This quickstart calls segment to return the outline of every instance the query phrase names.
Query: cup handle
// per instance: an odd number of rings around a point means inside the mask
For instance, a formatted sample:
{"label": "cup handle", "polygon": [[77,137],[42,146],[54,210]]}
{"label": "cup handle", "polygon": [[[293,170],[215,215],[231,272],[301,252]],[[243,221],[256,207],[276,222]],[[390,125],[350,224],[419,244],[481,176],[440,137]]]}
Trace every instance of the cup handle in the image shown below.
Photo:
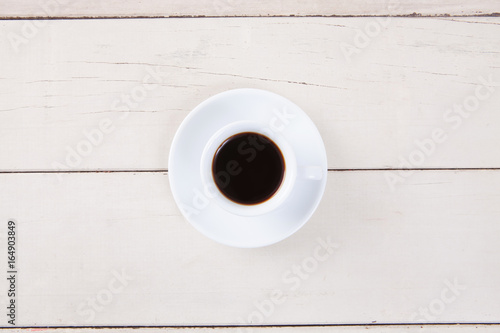
{"label": "cup handle", "polygon": [[308,180],[322,180],[325,175],[325,169],[320,166],[315,166],[307,165],[305,166],[301,166],[299,169],[299,174],[301,178]]}

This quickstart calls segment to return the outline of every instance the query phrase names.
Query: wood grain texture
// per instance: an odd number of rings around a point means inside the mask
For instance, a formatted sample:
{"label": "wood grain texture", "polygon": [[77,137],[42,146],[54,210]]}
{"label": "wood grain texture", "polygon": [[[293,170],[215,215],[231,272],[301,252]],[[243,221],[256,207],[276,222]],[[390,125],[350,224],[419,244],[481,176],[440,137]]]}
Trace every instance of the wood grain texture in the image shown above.
{"label": "wood grain texture", "polygon": [[[499,323],[499,239],[500,131],[500,20],[495,17],[442,17],[499,13],[497,1],[412,2],[393,5],[380,1],[370,2],[246,2],[223,0],[206,3],[148,1],[112,3],[75,1],[63,6],[51,1],[15,3],[9,0],[0,4],[1,17],[249,16],[414,15],[443,16],[438,18],[362,18],[300,17],[101,20],[0,21],[0,221],[16,220],[19,228],[18,326],[64,325],[247,325],[420,323],[424,326],[271,327],[251,328],[252,332],[414,332],[498,332],[498,325],[434,326],[429,323]],[[233,249],[214,243],[195,231],[181,216],[170,194],[167,173],[146,170],[166,170],[170,143],[177,127],[193,107],[214,93],[241,87],[268,89],[291,99],[303,108],[316,123],[326,143],[330,169],[445,168],[486,168],[490,170],[364,171],[330,172],[325,198],[311,221],[294,236],[274,246],[252,250]],[[213,328],[168,328],[163,331],[204,332]],[[329,238],[336,243],[330,254],[321,247]],[[6,248],[5,225],[1,223],[0,248]],[[429,143],[438,129],[445,142]],[[223,332],[251,331],[245,328],[217,328]],[[0,290],[7,290],[7,280],[1,279]],[[1,255],[0,267],[6,267],[6,256]],[[0,298],[0,306],[7,306],[5,295]],[[400,179],[391,187],[388,179]]]}
{"label": "wood grain texture", "polygon": [[[330,172],[325,196],[316,213],[304,228],[288,239],[273,246],[252,250],[230,248],[216,243],[201,235],[182,218],[172,199],[167,175],[163,173],[100,173],[66,174],[60,183],[55,174],[0,174],[0,218],[2,225],[0,248],[6,248],[5,223],[14,218],[18,226],[18,326],[73,325],[186,325],[399,323],[483,323],[500,322],[500,288],[499,197],[500,171],[428,171],[416,173],[394,193],[387,189],[382,171],[359,172]],[[329,253],[321,246],[329,239],[336,244]],[[6,256],[0,256],[0,267],[5,267]],[[6,279],[1,279],[0,290],[6,290]],[[268,304],[276,297],[280,301],[272,306]],[[1,296],[3,306],[7,296]]]}
{"label": "wood grain texture", "polygon": [[[4,38],[0,38],[0,156],[0,169],[4,171],[48,170],[163,170],[167,168],[169,147],[176,129],[191,109],[210,96],[228,89],[244,87],[267,89],[287,97],[303,108],[318,126],[327,147],[329,167],[334,169],[381,168],[500,168],[500,114],[497,109],[500,102],[500,21],[496,18],[243,18],[208,19],[158,19],[43,21],[44,27],[37,27],[34,21],[1,21],[0,25]],[[437,128],[442,130],[445,142],[425,146]],[[452,110],[457,105],[462,108],[462,114]],[[478,90],[484,98],[479,101],[475,96]],[[473,111],[463,111],[466,103]],[[492,81],[483,87],[484,80]]]}
{"label": "wood grain texture", "polygon": [[263,0],[250,1],[236,0],[214,0],[201,2],[194,0],[170,0],[166,1],[152,0],[136,1],[138,0],[114,1],[76,0],[72,1],[62,0],[25,1],[3,0],[0,6],[0,16],[9,18],[18,17],[155,17],[214,16],[218,17],[231,16],[322,16],[411,15],[439,16],[472,15],[486,15],[500,13],[500,4],[494,0],[483,0],[479,1],[467,0],[449,0],[436,2],[427,0],[410,1],[390,0],[361,1],[361,0],[350,1],[334,0],[336,1],[320,0],[307,1]]}

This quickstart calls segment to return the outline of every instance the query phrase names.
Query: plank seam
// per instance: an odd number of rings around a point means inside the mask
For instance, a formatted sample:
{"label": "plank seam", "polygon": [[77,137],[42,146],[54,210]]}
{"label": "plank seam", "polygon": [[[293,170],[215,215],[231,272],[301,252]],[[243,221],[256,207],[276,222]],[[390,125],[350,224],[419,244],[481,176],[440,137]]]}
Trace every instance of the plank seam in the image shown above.
{"label": "plank seam", "polygon": [[[470,168],[397,168],[355,168],[351,169],[335,168],[328,168],[327,172],[361,172],[400,171],[500,171],[500,168],[493,167],[491,168],[475,168]],[[0,174],[67,174],[90,173],[168,173],[168,169],[155,169],[151,170],[69,170],[65,171],[57,170],[38,170],[16,171],[0,171]]]}
{"label": "plank seam", "polygon": [[297,18],[372,18],[379,17],[424,18],[456,18],[465,17],[469,18],[478,17],[500,17],[500,11],[487,14],[468,14],[462,15],[440,14],[422,14],[418,13],[395,15],[338,15],[334,14],[330,15],[246,15],[234,15],[230,16],[216,15],[147,15],[131,16],[127,15],[105,16],[92,15],[86,16],[54,16],[50,17],[44,16],[0,16],[0,20],[87,20],[91,19],[95,20],[120,19],[142,19],[195,18],[199,19],[204,18],[208,19],[213,18]]}
{"label": "plank seam", "polygon": [[499,326],[500,322],[476,323],[444,323],[440,322],[434,323],[425,322],[423,323],[379,323],[357,324],[294,324],[272,325],[190,325],[186,326],[176,325],[156,325],[148,326],[144,325],[102,326],[26,326],[4,327],[0,327],[0,330],[9,329],[91,329],[144,329],[151,328],[155,329],[182,328],[190,329],[209,328],[263,328],[298,327],[296,328],[305,327],[365,327],[369,326],[373,327],[394,326],[480,326]]}

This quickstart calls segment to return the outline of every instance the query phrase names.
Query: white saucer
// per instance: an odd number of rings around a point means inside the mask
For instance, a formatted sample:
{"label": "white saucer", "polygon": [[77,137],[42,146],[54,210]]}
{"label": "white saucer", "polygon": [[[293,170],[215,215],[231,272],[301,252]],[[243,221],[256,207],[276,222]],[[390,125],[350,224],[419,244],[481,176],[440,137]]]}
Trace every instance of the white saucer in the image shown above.
{"label": "white saucer", "polygon": [[[327,163],[325,147],[317,129],[309,117],[295,104],[281,96],[267,91],[255,89],[237,89],[221,93],[210,98],[198,105],[185,119],[174,137],[170,152],[168,170],[171,189],[175,200],[185,218],[198,230],[211,239],[230,246],[246,248],[266,246],[282,240],[293,234],[305,224],[318,206],[325,188],[327,176]],[[207,159],[211,158],[210,150],[231,133],[240,131],[246,128],[267,135],[281,148],[289,151],[287,165],[291,170],[287,177],[288,191],[268,205],[255,205],[260,207],[250,208],[228,202],[211,184],[207,176],[211,171]]]}

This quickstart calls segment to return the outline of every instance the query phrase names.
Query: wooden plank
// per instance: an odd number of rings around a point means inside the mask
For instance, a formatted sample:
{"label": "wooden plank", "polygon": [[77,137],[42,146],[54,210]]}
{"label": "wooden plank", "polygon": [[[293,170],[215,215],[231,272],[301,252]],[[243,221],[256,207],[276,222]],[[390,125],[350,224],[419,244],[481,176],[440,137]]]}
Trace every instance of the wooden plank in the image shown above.
{"label": "wooden plank", "polygon": [[320,0],[307,1],[261,0],[252,1],[234,0],[218,0],[203,2],[192,0],[171,0],[167,1],[155,0],[147,0],[139,2],[131,0],[121,1],[90,1],[76,0],[72,1],[62,0],[25,1],[3,0],[0,9],[0,17],[146,17],[225,16],[305,16],[318,15],[322,16],[383,15],[486,15],[500,12],[499,3],[493,0],[483,0],[479,1],[467,0],[450,0],[437,2],[422,0],[408,2],[396,0],[391,1],[387,0],[364,1],[358,0],[346,2],[338,0],[334,1]]}
{"label": "wooden plank", "polygon": [[[326,143],[330,168],[339,169],[365,168],[499,168],[500,114],[497,107],[500,102],[500,26],[498,18],[243,18],[230,19],[168,19],[43,21],[44,27],[36,27],[36,21],[1,21],[0,26],[5,38],[0,38],[0,95],[0,156],[0,171],[43,170],[163,170],[167,168],[169,147],[176,129],[191,109],[209,96],[228,89],[244,87],[268,89],[291,99],[305,110],[317,125]],[[441,130],[446,142],[428,143],[436,129]],[[471,111],[453,111],[454,105],[475,110]],[[481,100],[475,96],[478,88]]]}
{"label": "wooden plank", "polygon": [[[163,173],[67,173],[61,183],[54,174],[0,174],[0,218],[2,222],[0,248],[6,249],[7,220],[15,219],[17,227],[18,278],[17,282],[18,326],[72,325],[189,325],[399,323],[500,323],[500,264],[498,260],[500,253],[499,197],[500,171],[417,171],[393,193],[386,185],[383,171],[358,172],[330,172],[325,197],[312,219],[295,235],[273,246],[257,249],[236,249],[217,244],[194,230],[181,216],[172,199],[167,175]],[[6,272],[7,256],[1,255],[0,268]],[[7,279],[0,279],[0,290],[7,291]],[[6,293],[2,292],[1,301],[4,307],[7,301]],[[7,318],[3,316],[1,325],[6,325]]]}

